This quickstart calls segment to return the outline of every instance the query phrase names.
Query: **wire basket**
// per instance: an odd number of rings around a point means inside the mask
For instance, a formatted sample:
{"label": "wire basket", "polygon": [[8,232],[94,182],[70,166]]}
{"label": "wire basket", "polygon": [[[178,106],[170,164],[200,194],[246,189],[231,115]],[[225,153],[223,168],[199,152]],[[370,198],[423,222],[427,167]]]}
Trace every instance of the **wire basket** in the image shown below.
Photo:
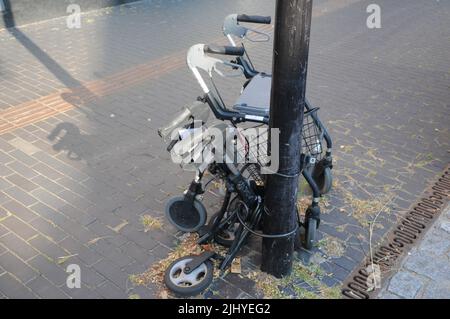
{"label": "wire basket", "polygon": [[[268,151],[269,130],[267,126],[261,127],[254,128],[238,129],[236,136],[237,154],[238,154],[237,163],[242,164],[254,163],[259,165],[261,167],[266,167],[270,165],[270,157]],[[323,158],[323,148],[322,144],[324,132],[316,119],[318,108],[316,108],[305,112],[302,133],[302,154],[309,156],[310,163],[315,164]]]}
{"label": "wire basket", "polygon": [[322,144],[323,138],[324,133],[317,121],[316,122],[318,108],[315,108],[305,112],[303,125],[302,136],[303,140],[302,147],[302,154],[309,156],[313,163],[321,160],[323,156],[323,148]]}

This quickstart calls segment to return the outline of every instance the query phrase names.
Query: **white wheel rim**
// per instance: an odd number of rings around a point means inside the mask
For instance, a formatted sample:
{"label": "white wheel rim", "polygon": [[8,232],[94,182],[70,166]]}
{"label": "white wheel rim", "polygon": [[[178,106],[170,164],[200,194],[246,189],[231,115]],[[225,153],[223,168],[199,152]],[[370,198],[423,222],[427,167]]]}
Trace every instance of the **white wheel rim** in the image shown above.
{"label": "white wheel rim", "polygon": [[191,273],[187,274],[184,271],[188,263],[189,263],[194,259],[189,258],[187,259],[183,259],[179,261],[174,265],[172,267],[169,274],[171,280],[176,286],[184,288],[189,287],[195,286],[201,283],[206,277],[208,273],[208,269],[205,263],[202,263],[198,268],[194,269]]}

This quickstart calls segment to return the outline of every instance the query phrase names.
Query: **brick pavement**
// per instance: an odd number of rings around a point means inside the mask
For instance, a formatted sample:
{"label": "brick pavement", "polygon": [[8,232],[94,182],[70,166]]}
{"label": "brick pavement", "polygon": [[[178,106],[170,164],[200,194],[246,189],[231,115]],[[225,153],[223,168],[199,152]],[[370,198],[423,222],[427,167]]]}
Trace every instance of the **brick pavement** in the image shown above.
{"label": "brick pavement", "polygon": [[[171,195],[179,194],[192,177],[171,163],[156,133],[157,128],[168,121],[174,112],[197,96],[200,91],[184,64],[182,54],[191,44],[211,41],[220,37],[220,24],[227,12],[243,12],[273,15],[273,1],[196,1],[140,3],[83,15],[82,30],[67,30],[63,18],[1,32],[0,73],[0,162],[0,292],[7,297],[126,298],[132,295],[149,298],[158,296],[156,286],[134,287],[128,276],[140,273],[169,253],[178,243],[180,235],[164,222],[162,229],[145,232],[141,220],[143,214],[162,219],[164,203]],[[328,197],[318,247],[311,253],[303,251],[298,255],[303,262],[313,261],[333,276],[324,278],[327,285],[339,285],[367,252],[368,245],[367,216],[361,216],[361,207],[372,210],[390,199],[390,213],[381,214],[374,241],[382,237],[397,218],[423,190],[428,181],[441,171],[449,161],[448,65],[445,18],[450,9],[447,3],[424,4],[420,1],[378,1],[383,9],[383,29],[369,31],[365,26],[367,1],[341,0],[336,1],[316,1],[313,22],[308,94],[313,104],[321,107],[321,114],[336,142],[336,188]],[[208,297],[246,298],[259,295],[245,276],[230,275],[217,281]],[[259,240],[252,240],[242,259],[245,272],[259,268]],[[67,289],[65,267],[73,263],[81,265],[82,289]],[[271,47],[267,44],[249,48],[257,66],[270,65]],[[226,100],[232,100],[241,83],[222,83]],[[218,204],[215,195],[206,197],[211,209]]]}

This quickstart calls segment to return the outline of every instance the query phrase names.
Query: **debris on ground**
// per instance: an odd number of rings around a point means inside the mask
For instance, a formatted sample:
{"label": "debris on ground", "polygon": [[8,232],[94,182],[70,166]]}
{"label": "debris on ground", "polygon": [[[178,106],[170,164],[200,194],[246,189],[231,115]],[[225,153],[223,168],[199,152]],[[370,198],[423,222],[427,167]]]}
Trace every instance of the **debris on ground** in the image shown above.
{"label": "debris on ground", "polygon": [[147,214],[141,217],[141,222],[144,227],[144,232],[146,232],[157,229],[162,229],[163,224],[161,220],[161,218],[157,218]]}

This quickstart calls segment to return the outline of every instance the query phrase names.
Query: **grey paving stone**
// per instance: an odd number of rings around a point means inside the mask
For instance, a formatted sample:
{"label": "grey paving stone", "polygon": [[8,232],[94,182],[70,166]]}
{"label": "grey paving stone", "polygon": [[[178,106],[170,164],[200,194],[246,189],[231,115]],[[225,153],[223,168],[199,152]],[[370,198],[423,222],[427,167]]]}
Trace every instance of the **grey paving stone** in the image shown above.
{"label": "grey paving stone", "polygon": [[41,235],[39,235],[35,237],[28,241],[31,246],[32,246],[50,258],[56,261],[59,259],[57,258],[63,257],[68,255],[69,254],[56,244],[45,237]]}
{"label": "grey paving stone", "polygon": [[0,150],[2,150],[2,151],[7,153],[8,152],[14,150],[14,147],[13,147],[2,138],[0,138]]}
{"label": "grey paving stone", "polygon": [[437,282],[433,282],[429,284],[426,288],[422,297],[422,298],[427,299],[450,299],[450,280],[446,280],[448,281]]}
{"label": "grey paving stone", "polygon": [[447,280],[449,276],[450,272],[450,265],[446,256],[436,256],[427,252],[423,250],[418,250],[410,256],[405,262],[404,267],[409,270],[437,281],[442,280]]}
{"label": "grey paving stone", "polygon": [[383,291],[385,292],[380,293],[378,297],[380,299],[402,299],[401,297],[387,291]]}
{"label": "grey paving stone", "polygon": [[0,276],[0,289],[6,297],[13,299],[35,299],[36,297],[32,292],[21,283],[14,278],[10,274],[6,273]]}
{"label": "grey paving stone", "polygon": [[10,217],[10,213],[4,209],[0,207],[0,220],[2,220],[8,217],[9,215]]}
{"label": "grey paving stone", "polygon": [[449,234],[450,234],[450,221],[442,221],[440,225],[440,228]]}
{"label": "grey paving stone", "polygon": [[0,163],[3,165],[5,165],[14,161],[14,158],[10,156],[4,152],[0,150]]}
{"label": "grey paving stone", "polygon": [[9,182],[19,187],[28,192],[29,192],[39,187],[35,184],[29,180],[17,174],[14,174],[7,177],[6,178]]}
{"label": "grey paving stone", "polygon": [[32,155],[37,152],[39,151],[39,149],[35,147],[32,143],[28,142],[27,141],[20,138],[16,138],[9,141],[10,146],[11,145],[15,148],[19,150],[28,155]]}
{"label": "grey paving stone", "polygon": [[82,282],[80,288],[69,288],[66,286],[61,287],[62,290],[73,299],[102,299],[103,297],[97,293],[94,289],[90,288]]}
{"label": "grey paving stone", "polygon": [[33,158],[25,153],[18,149],[17,149],[13,151],[8,154],[18,160],[24,164],[28,166],[31,166],[37,163],[38,161]]}
{"label": "grey paving stone", "polygon": [[38,217],[34,219],[28,223],[35,229],[45,236],[50,238],[53,242],[58,242],[62,240],[66,237],[68,236],[68,234],[54,224],[40,217]]}
{"label": "grey paving stone", "polygon": [[9,248],[14,254],[18,255],[21,259],[25,261],[37,255],[39,253],[34,249],[26,242],[13,233],[11,233],[11,232],[1,237],[0,236],[0,241],[4,246]]}
{"label": "grey paving stone", "polygon": [[6,166],[10,169],[23,176],[28,179],[30,179],[38,175],[36,171],[22,163],[17,161],[13,161],[15,162],[8,163]]}
{"label": "grey paving stone", "polygon": [[111,262],[105,259],[100,261],[92,266],[95,270],[105,277],[110,281],[114,283],[114,284],[122,289],[126,289],[128,280],[128,276],[123,272],[122,272],[120,268],[116,266]]}
{"label": "grey paving stone", "polygon": [[401,271],[393,276],[389,284],[388,291],[397,295],[404,298],[411,299],[416,297],[420,290],[423,286],[423,282],[417,276],[405,271]]}
{"label": "grey paving stone", "polygon": [[9,231],[9,230],[4,227],[5,226],[0,225],[0,237],[10,232]]}
{"label": "grey paving stone", "polygon": [[0,266],[13,275],[18,278],[21,282],[25,283],[34,278],[38,275],[35,271],[22,261],[10,252],[7,252],[1,255],[0,262]]}
{"label": "grey paving stone", "polygon": [[65,292],[54,285],[43,277],[37,277],[25,285],[32,291],[41,298],[48,299],[65,299],[70,298]]}
{"label": "grey paving stone", "polygon": [[58,194],[60,192],[64,189],[61,185],[58,184],[46,177],[42,175],[39,175],[30,180],[34,183],[38,185],[44,189],[52,193]]}
{"label": "grey paving stone", "polygon": [[96,291],[99,294],[104,298],[109,299],[127,299],[128,295],[122,290],[110,282],[108,282],[103,285],[102,286],[97,288]]}
{"label": "grey paving stone", "polygon": [[14,216],[9,216],[9,217],[5,219],[1,222],[3,226],[4,226],[25,240],[27,240],[32,237],[36,235],[37,235],[37,231],[31,227],[30,226],[30,225],[22,221]]}
{"label": "grey paving stone", "polygon": [[[32,166],[33,170],[52,180],[56,180],[63,177],[65,176],[61,173],[55,170],[47,165],[43,163],[38,163]],[[37,176],[29,176],[29,178],[32,178]]]}
{"label": "grey paving stone", "polygon": [[65,285],[67,278],[69,274],[64,271],[66,270],[59,266],[54,262],[49,261],[47,258],[42,255],[38,255],[27,262],[34,268],[37,269],[38,272],[55,285],[59,287]]}
{"label": "grey paving stone", "polygon": [[29,206],[37,202],[37,199],[21,189],[15,186],[8,189],[3,190],[3,192],[13,199],[25,206]]}
{"label": "grey paving stone", "polygon": [[437,227],[433,228],[430,231],[420,245],[420,250],[423,250],[435,255],[439,256],[444,254],[450,250],[450,234],[447,233],[441,230]]}
{"label": "grey paving stone", "polygon": [[54,194],[51,193],[43,189],[39,188],[31,192],[32,195],[40,201],[49,206],[57,210],[66,205],[67,203],[63,200]]}
{"label": "grey paving stone", "polygon": [[9,188],[13,186],[14,185],[10,183],[7,179],[8,178],[5,178],[1,177],[0,180],[0,190],[8,189]]}
{"label": "grey paving stone", "polygon": [[33,219],[37,217],[37,216],[34,212],[23,205],[13,200],[11,200],[1,205],[12,214],[16,216],[25,222],[28,222]]}

